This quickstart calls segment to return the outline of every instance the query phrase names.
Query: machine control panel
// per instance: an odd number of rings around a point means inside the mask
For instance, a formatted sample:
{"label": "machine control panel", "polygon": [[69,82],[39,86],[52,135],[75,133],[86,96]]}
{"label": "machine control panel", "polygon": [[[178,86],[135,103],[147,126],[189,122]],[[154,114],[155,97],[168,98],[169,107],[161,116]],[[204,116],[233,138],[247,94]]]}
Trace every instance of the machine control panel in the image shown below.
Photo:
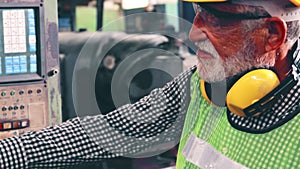
{"label": "machine control panel", "polygon": [[30,127],[32,129],[38,129],[44,127],[47,123],[46,109],[47,107],[47,87],[45,83],[39,84],[29,84],[13,86],[6,86],[0,87],[0,106],[1,104],[0,111],[0,131],[6,131],[18,129],[22,129],[22,131],[26,131],[26,128]]}
{"label": "machine control panel", "polygon": [[[39,130],[50,125],[60,124],[61,120],[61,107],[60,80],[58,75],[59,67],[57,29],[56,13],[53,7],[57,5],[57,0],[6,0],[0,2],[0,139],[22,134],[25,132]],[[49,72],[57,69],[56,73],[50,76]]]}

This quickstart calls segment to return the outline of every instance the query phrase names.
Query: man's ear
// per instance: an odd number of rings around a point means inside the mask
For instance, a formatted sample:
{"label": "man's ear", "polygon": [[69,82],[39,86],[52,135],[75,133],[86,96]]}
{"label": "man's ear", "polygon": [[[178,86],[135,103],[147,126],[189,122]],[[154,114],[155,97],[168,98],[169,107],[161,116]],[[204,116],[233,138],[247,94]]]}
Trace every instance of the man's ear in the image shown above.
{"label": "man's ear", "polygon": [[267,18],[266,23],[267,25],[269,30],[269,34],[267,38],[265,49],[267,51],[271,51],[276,49],[284,43],[286,39],[287,33],[287,26],[285,22],[280,18],[277,17]]}

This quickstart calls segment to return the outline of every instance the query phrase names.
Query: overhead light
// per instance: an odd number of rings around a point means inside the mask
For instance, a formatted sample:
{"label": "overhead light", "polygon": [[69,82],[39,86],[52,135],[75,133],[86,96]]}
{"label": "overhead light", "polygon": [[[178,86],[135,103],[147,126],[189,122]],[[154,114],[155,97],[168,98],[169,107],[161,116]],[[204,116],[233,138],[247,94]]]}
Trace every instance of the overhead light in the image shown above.
{"label": "overhead light", "polygon": [[131,0],[122,0],[122,8],[126,10],[130,9],[143,8],[147,7],[149,4],[149,0],[139,0],[135,1]]}

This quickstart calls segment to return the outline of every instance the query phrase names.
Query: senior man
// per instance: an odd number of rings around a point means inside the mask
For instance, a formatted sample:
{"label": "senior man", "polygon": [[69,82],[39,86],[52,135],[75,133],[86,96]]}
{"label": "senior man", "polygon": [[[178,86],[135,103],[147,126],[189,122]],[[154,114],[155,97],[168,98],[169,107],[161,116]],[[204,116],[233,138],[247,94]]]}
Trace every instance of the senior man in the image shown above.
{"label": "senior man", "polygon": [[[299,8],[295,8],[291,2],[284,0],[233,0],[226,2],[217,2],[205,3],[201,0],[192,0],[196,14],[190,33],[190,38],[198,47],[197,55],[199,60],[197,70],[198,74],[194,74],[192,81],[193,94],[186,120],[179,151],[177,169],[214,168],[231,169],[248,168],[259,169],[300,168],[300,144],[299,135],[300,119],[299,114],[300,110],[299,103],[299,37],[300,21]],[[198,112],[198,116],[192,116],[193,112]],[[226,93],[215,91],[223,91],[226,87]],[[194,124],[189,122],[196,118]],[[226,109],[221,108],[226,105]]]}
{"label": "senior man", "polygon": [[[133,156],[141,151],[150,149],[154,145],[172,140],[180,141],[176,139],[181,136],[176,168],[181,169],[214,169],[233,169],[250,168],[255,169],[274,168],[300,168],[300,131],[300,95],[300,57],[299,53],[300,15],[299,1],[277,0],[187,0],[193,3],[196,14],[190,33],[190,38],[198,49],[197,54],[199,61],[197,68],[193,67],[173,80],[164,87],[153,91],[150,95],[131,105],[126,105],[106,115],[91,116],[73,119],[60,125],[46,128],[40,131],[27,133],[21,136],[2,140],[0,144],[0,162],[2,168],[21,168],[36,164],[40,165],[48,163],[54,166],[57,161],[75,162],[79,159],[108,158],[118,156]],[[191,98],[187,111],[185,101],[190,93]],[[191,84],[191,92],[187,88],[187,84]],[[184,119],[184,126],[180,125]]]}

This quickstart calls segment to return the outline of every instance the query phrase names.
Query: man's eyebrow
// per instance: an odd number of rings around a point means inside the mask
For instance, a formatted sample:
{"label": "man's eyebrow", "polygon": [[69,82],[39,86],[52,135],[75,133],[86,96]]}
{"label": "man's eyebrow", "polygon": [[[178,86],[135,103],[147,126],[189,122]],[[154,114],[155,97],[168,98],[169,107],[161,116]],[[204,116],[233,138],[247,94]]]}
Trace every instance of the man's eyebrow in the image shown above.
{"label": "man's eyebrow", "polygon": [[257,7],[256,6],[254,11],[253,8],[254,10],[253,6],[251,11],[249,11],[245,10],[244,12],[240,11],[232,12],[228,11],[228,12],[218,10],[214,8],[209,5],[205,4],[197,4],[199,5],[204,9],[208,11],[217,17],[222,18],[239,19],[254,19],[267,18],[271,17],[271,15],[267,13],[264,9]]}

